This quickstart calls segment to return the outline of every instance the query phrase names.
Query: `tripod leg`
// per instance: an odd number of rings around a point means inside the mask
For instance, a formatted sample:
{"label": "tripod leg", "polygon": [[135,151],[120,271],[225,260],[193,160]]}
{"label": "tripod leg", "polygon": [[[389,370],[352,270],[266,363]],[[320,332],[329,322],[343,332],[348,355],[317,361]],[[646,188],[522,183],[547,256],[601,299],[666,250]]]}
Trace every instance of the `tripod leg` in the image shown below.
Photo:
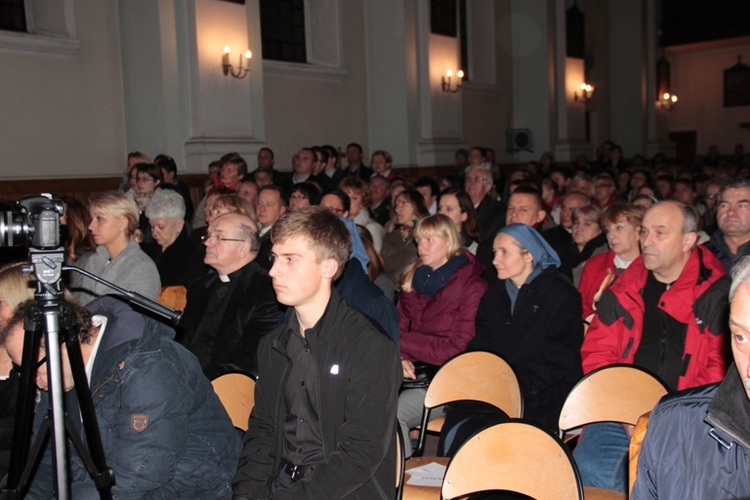
{"label": "tripod leg", "polygon": [[[78,436],[73,440],[99,491],[102,499],[111,498],[111,486],[114,481],[113,471],[107,467],[106,460],[96,419],[95,410],[91,396],[89,385],[81,352],[78,337],[72,330],[76,324],[74,312],[70,304],[64,303],[62,307],[61,321],[63,328],[62,332],[65,340],[83,425],[88,447],[88,452]],[[92,462],[95,470],[91,470]],[[76,414],[71,418],[78,418]]]}
{"label": "tripod leg", "polygon": [[8,492],[17,491],[19,494],[23,492],[22,473],[29,458],[29,446],[33,428],[36,388],[35,380],[36,376],[36,368],[42,330],[41,309],[36,307],[29,310],[25,317],[25,332],[20,381],[17,403],[15,424],[8,479],[6,486]]}
{"label": "tripod leg", "polygon": [[67,500],[69,496],[68,484],[67,449],[63,399],[64,390],[60,347],[59,334],[59,317],[57,308],[44,310],[45,332],[47,359],[49,398],[52,427],[52,454],[55,485],[58,500]]}

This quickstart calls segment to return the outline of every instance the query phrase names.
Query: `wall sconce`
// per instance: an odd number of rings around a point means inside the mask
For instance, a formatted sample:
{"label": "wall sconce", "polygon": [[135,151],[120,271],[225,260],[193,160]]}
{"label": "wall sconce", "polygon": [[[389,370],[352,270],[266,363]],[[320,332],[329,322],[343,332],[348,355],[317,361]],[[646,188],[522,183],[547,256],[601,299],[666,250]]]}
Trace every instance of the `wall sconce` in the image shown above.
{"label": "wall sconce", "polygon": [[581,93],[575,92],[574,95],[574,101],[581,104],[585,105],[592,95],[594,90],[594,87],[584,82],[580,84]]}
{"label": "wall sconce", "polygon": [[670,94],[669,92],[664,92],[661,97],[657,102],[660,107],[665,110],[670,111],[675,106],[677,101],[678,101],[678,97],[674,94]]}
{"label": "wall sconce", "polygon": [[445,92],[455,93],[460,90],[464,73],[461,69],[456,73],[457,81],[455,86],[452,81],[453,76],[453,72],[450,68],[442,78],[442,90]]}
{"label": "wall sconce", "polygon": [[[224,53],[222,57],[222,68],[225,76],[230,75],[236,78],[241,79],[245,77],[249,71],[249,62],[252,56],[251,50],[247,50],[244,55],[239,57],[239,66],[236,72],[229,60],[229,55],[231,50],[229,45],[224,46]],[[243,68],[243,59],[247,65]]]}

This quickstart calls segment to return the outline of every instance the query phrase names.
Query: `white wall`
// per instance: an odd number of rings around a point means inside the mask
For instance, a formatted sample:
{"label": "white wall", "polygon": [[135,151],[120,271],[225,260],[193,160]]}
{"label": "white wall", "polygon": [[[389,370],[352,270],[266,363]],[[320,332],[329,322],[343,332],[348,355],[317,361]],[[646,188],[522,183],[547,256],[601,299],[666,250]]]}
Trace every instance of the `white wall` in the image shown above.
{"label": "white wall", "polygon": [[1,156],[0,177],[6,179],[44,177],[101,176],[119,174],[123,169],[126,154],[124,120],[116,6],[115,2],[96,0],[76,0],[68,5],[74,15],[75,36],[80,42],[80,50],[69,55],[53,54],[9,48],[0,48],[0,94],[2,98],[0,109],[0,146]]}

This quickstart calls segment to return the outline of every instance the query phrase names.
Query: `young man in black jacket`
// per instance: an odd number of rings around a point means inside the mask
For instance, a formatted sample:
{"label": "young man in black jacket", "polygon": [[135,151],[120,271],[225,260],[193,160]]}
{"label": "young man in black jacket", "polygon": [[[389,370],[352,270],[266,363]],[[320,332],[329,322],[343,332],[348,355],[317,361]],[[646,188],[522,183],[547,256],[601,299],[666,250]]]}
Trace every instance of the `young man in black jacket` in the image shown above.
{"label": "young man in black jacket", "polygon": [[283,215],[272,229],[274,263],[270,272],[278,301],[289,306],[285,323],[262,340],[258,351],[259,371],[255,400],[234,485],[234,497],[258,499],[315,498],[382,499],[393,497],[395,485],[395,419],[401,372],[398,352],[394,344],[373,321],[346,304],[331,285],[344,269],[350,252],[349,231],[336,216],[322,207],[310,207]]}

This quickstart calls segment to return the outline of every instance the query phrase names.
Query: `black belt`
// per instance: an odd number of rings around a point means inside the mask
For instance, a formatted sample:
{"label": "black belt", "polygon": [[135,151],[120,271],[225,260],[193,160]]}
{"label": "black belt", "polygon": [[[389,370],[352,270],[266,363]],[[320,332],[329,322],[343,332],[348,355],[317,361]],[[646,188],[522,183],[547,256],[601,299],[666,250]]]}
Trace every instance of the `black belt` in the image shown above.
{"label": "black belt", "polygon": [[294,465],[290,463],[282,463],[281,472],[286,474],[295,482],[312,474],[314,468],[310,466],[306,466]]}

